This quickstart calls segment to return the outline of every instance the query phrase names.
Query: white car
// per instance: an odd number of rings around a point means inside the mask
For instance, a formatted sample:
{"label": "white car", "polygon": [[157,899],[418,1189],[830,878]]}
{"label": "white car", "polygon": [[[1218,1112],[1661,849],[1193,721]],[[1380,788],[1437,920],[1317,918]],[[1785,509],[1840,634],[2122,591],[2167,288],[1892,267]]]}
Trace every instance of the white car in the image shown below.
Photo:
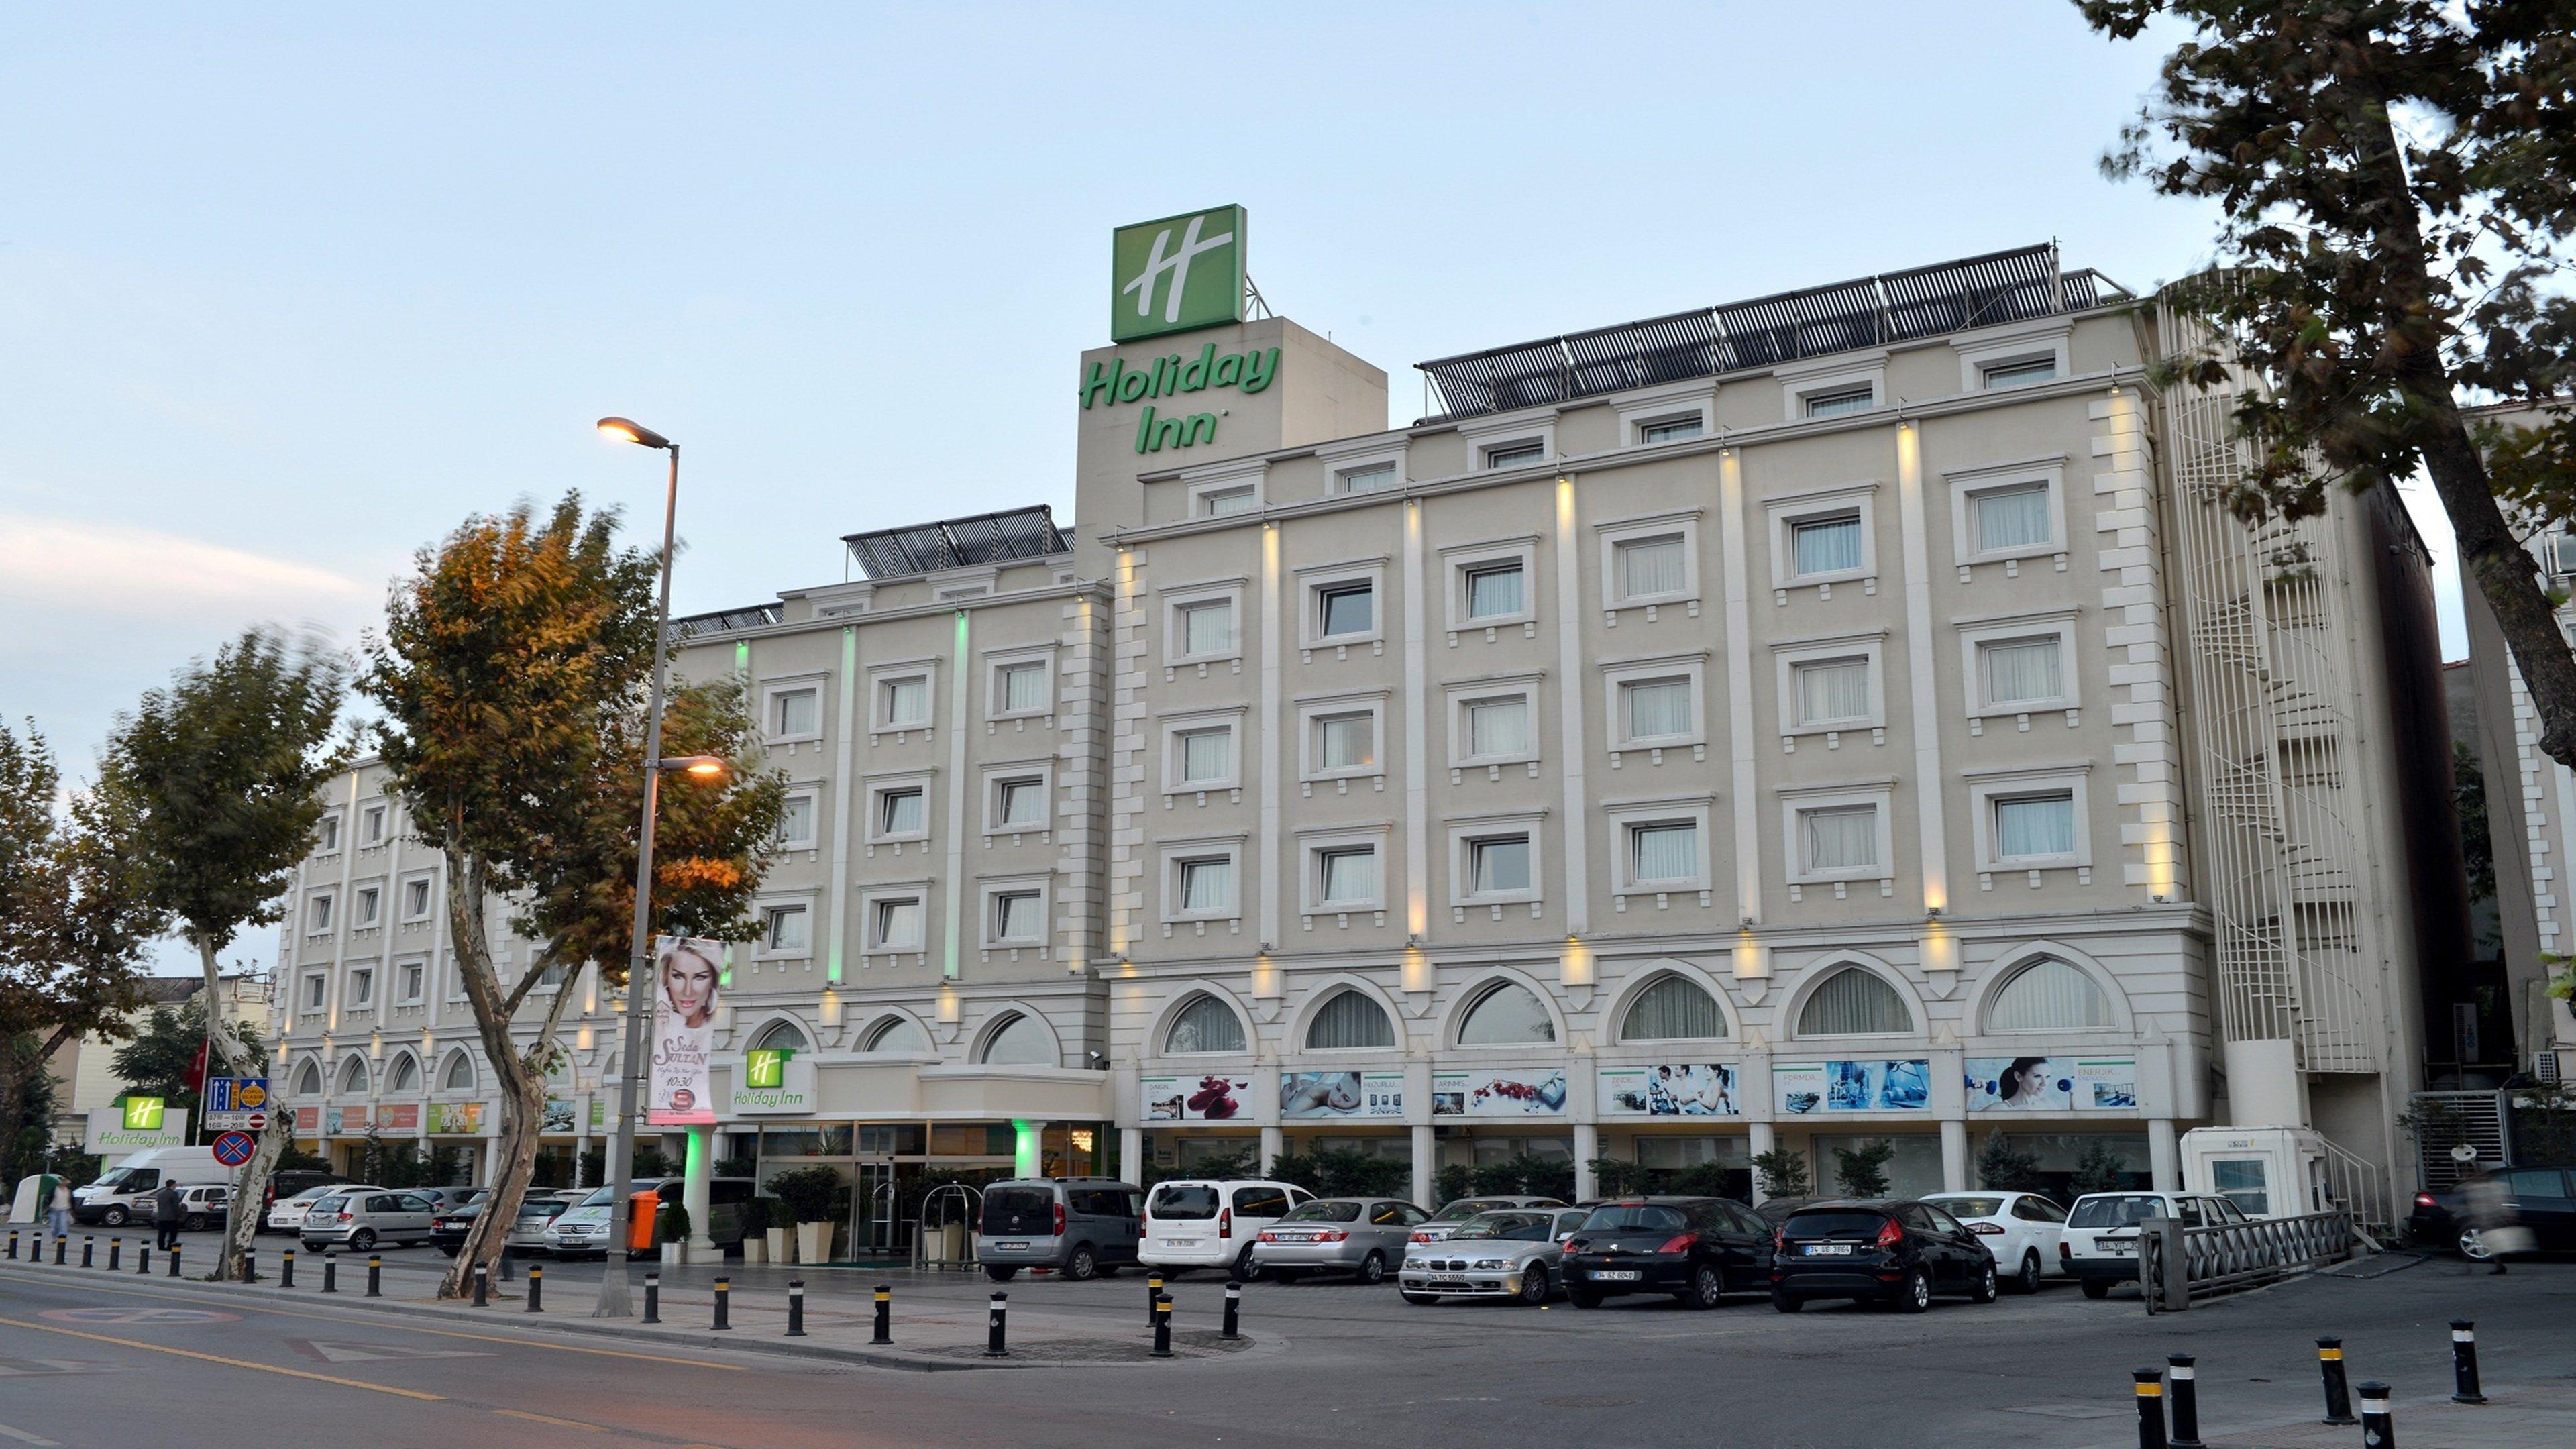
{"label": "white car", "polygon": [[2105,1299],[2114,1285],[2137,1282],[2140,1224],[2153,1218],[2178,1218],[2188,1227],[2214,1226],[2249,1221],[2243,1212],[2225,1198],[2203,1194],[2129,1191],[2088,1194],[2078,1199],[2069,1213],[2060,1248],[2060,1260],[2088,1298]]}
{"label": "white car", "polygon": [[384,1189],[362,1184],[335,1183],[309,1189],[272,1203],[265,1225],[270,1231],[292,1233],[299,1232],[314,1204],[322,1198],[346,1192],[376,1192]]}
{"label": "white car", "polygon": [[1148,1197],[1138,1255],[1144,1267],[1177,1270],[1193,1267],[1229,1267],[1237,1280],[1249,1281],[1256,1276],[1253,1251],[1261,1229],[1269,1227],[1315,1195],[1293,1185],[1267,1181],[1174,1180],[1155,1185]]}
{"label": "white car", "polygon": [[2026,1293],[2037,1293],[2044,1276],[2064,1276],[2067,1271],[2060,1254],[2067,1211],[2048,1197],[2034,1193],[1999,1191],[1939,1193],[1922,1199],[1947,1212],[1980,1238],[1998,1264],[1999,1277],[2009,1290]]}

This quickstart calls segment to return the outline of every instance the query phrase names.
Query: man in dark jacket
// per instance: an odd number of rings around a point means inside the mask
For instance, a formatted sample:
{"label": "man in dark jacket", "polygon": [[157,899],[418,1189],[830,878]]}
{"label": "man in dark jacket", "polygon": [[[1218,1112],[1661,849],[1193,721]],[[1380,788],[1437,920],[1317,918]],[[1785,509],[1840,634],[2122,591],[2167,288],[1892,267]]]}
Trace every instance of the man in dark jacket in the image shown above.
{"label": "man in dark jacket", "polygon": [[175,1184],[165,1178],[160,1187],[152,1194],[153,1216],[156,1228],[157,1246],[165,1250],[177,1247],[184,1210],[181,1193]]}

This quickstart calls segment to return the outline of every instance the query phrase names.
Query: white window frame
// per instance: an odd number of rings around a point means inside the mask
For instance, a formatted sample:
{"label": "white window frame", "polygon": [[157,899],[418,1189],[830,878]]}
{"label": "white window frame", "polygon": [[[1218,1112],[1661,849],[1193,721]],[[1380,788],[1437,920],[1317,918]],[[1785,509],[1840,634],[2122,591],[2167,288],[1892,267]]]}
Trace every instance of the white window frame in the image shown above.
{"label": "white window frame", "polygon": [[[1161,845],[1158,872],[1160,896],[1158,903],[1160,921],[1165,924],[1240,920],[1244,916],[1243,899],[1248,883],[1245,878],[1245,840],[1241,835],[1165,842]],[[1181,866],[1186,862],[1219,860],[1231,861],[1233,896],[1221,909],[1194,912],[1181,910]]]}
{"label": "white window frame", "polygon": [[392,804],[382,800],[360,807],[361,849],[383,844],[389,839],[392,816]]}
{"label": "white window frame", "polygon": [[[863,841],[868,845],[926,842],[936,833],[931,808],[934,771],[914,771],[910,772],[861,776],[866,814],[863,825]],[[889,833],[883,829],[883,797],[886,793],[918,788],[923,798],[923,829],[918,832]]]}
{"label": "white window frame", "polygon": [[[1385,716],[1389,691],[1302,698],[1297,702],[1301,782],[1310,782],[1379,777],[1387,773]],[[1362,767],[1326,767],[1322,760],[1320,724],[1325,719],[1367,715],[1374,744],[1375,763]]]}
{"label": "white window frame", "polygon": [[[1701,793],[1642,800],[1602,802],[1601,811],[1610,824],[1611,883],[1614,896],[1663,894],[1702,893],[1712,891],[1714,838],[1711,830],[1712,798]],[[1688,823],[1695,827],[1697,839],[1697,875],[1683,879],[1640,882],[1633,877],[1633,830],[1639,827]]]}
{"label": "white window frame", "polygon": [[384,885],[377,882],[354,887],[351,925],[352,929],[374,929],[382,924],[384,915]]}
{"label": "white window frame", "polygon": [[[1556,438],[1556,415],[1552,410],[1537,416],[1524,415],[1460,425],[1457,432],[1470,447],[1471,471],[1482,472],[1552,465],[1558,457]],[[1508,452],[1534,444],[1541,450],[1536,457],[1498,465],[1491,461],[1497,453]]]}
{"label": "white window frame", "polygon": [[[818,903],[811,893],[782,893],[760,897],[755,907],[754,918],[760,925],[753,955],[759,960],[804,960],[817,956],[822,922]],[[803,948],[776,948],[771,945],[773,912],[794,909],[803,912],[807,940]]]}
{"label": "white window frame", "polygon": [[316,842],[312,853],[317,856],[337,855],[343,847],[343,823],[342,812],[336,808],[324,811],[318,819],[315,828]]}
{"label": "white window frame", "polygon": [[[877,885],[863,891],[860,896],[862,956],[926,955],[931,922],[930,903],[932,882],[925,880]],[[920,938],[908,945],[887,942],[880,933],[880,909],[884,904],[913,903],[919,914]]]}
{"label": "white window frame", "polygon": [[[1963,569],[1979,563],[2066,556],[2072,552],[2066,522],[2065,457],[2061,456],[1945,471],[1943,477],[1950,488],[1955,562]],[[2015,491],[2035,485],[2045,485],[2053,539],[2046,544],[1987,550],[1977,548],[1976,501],[1985,495]]]}
{"label": "white window frame", "polygon": [[[322,888],[307,893],[302,909],[302,929],[307,937],[327,936],[333,933],[340,921],[336,888]],[[318,926],[314,920],[314,907],[317,902],[321,904],[323,920]]]}
{"label": "white window frame", "polygon": [[[1535,574],[1538,535],[1523,536],[1448,546],[1439,550],[1447,581],[1446,596],[1447,629],[1451,634],[1530,623],[1536,619],[1537,585]],[[1523,573],[1523,608],[1515,614],[1473,618],[1470,614],[1470,575],[1473,571],[1517,561]]]}
{"label": "white window frame", "polygon": [[298,1014],[318,1014],[329,1010],[329,994],[328,971],[312,970],[302,974],[303,989],[298,999]]}
{"label": "white window frame", "polygon": [[[1301,648],[1310,650],[1382,643],[1386,635],[1388,607],[1391,602],[1386,585],[1386,559],[1380,558],[1301,567],[1295,570],[1300,613]],[[1371,621],[1368,629],[1335,635],[1322,634],[1323,594],[1365,583],[1371,592]]]}
{"label": "white window frame", "polygon": [[[865,704],[871,736],[935,729],[939,711],[939,661],[934,657],[888,662],[867,668]],[[916,679],[923,685],[924,718],[897,724],[886,718],[889,685]]]}
{"label": "white window frame", "polygon": [[[1244,481],[1217,485],[1203,485],[1190,490],[1192,518],[1204,519],[1258,515],[1263,506],[1261,484],[1257,481]],[[1238,501],[1242,506],[1229,508],[1220,505]]]}
{"label": "white window frame", "polygon": [[[1607,661],[1600,664],[1606,711],[1606,746],[1612,753],[1705,746],[1707,736],[1708,699],[1705,678],[1707,651]],[[1686,732],[1669,736],[1638,737],[1629,732],[1626,685],[1678,679],[1687,681],[1692,702],[1692,728]]]}
{"label": "white window frame", "polygon": [[[418,872],[401,877],[398,920],[404,923],[416,923],[430,920],[435,916],[439,901],[435,872]],[[421,909],[415,912],[410,909],[409,898],[414,886],[423,887],[423,901]]]}
{"label": "white window frame", "polygon": [[[1163,664],[1168,667],[1239,661],[1242,657],[1247,626],[1244,579],[1179,586],[1162,593],[1164,631]],[[1221,601],[1230,605],[1233,624],[1230,645],[1223,650],[1201,654],[1187,653],[1187,639],[1181,611],[1184,607]]]}
{"label": "white window frame", "polygon": [[[428,996],[429,962],[426,957],[396,959],[392,967],[397,990],[392,1004],[396,1006],[418,1006],[424,1004]],[[405,977],[415,970],[419,976],[418,990],[407,989]]]}
{"label": "white window frame", "polygon": [[[2076,651],[2076,626],[2082,610],[2070,608],[2054,611],[1953,621],[1958,635],[1962,667],[1964,714],[1967,719],[1980,720],[2073,710],[2081,708],[2080,659]],[[1982,646],[2036,639],[2053,635],[2059,644],[2061,697],[1994,705],[1986,702]]]}
{"label": "white window frame", "polygon": [[[1267,461],[1257,459],[1229,461],[1185,473],[1187,517],[1193,521],[1227,518],[1258,517],[1267,506],[1266,485]],[[1212,511],[1214,500],[1247,491],[1249,506],[1225,514]]]}
{"label": "white window frame", "polygon": [[[1520,674],[1454,682],[1446,686],[1449,719],[1448,738],[1449,765],[1453,769],[1478,768],[1534,762],[1541,758],[1540,684],[1544,676],[1536,674]],[[1528,748],[1515,754],[1474,755],[1468,709],[1474,703],[1495,701],[1513,697],[1522,699],[1528,719]]]}
{"label": "white window frame", "polygon": [[1814,419],[1808,408],[1814,400],[1855,392],[1866,386],[1872,398],[1868,409],[1856,409],[1847,414],[1826,414],[1825,418],[1862,415],[1885,407],[1888,395],[1885,350],[1855,358],[1848,354],[1812,362],[1776,367],[1773,374],[1782,387],[1784,421],[1793,423]]}
{"label": "white window frame", "polygon": [[820,836],[822,787],[819,783],[805,783],[791,786],[784,793],[785,801],[791,803],[802,799],[808,807],[807,818],[810,832],[800,839],[790,839],[783,834],[787,816],[783,805],[781,817],[782,834],[776,842],[779,848],[786,850],[817,850]]}
{"label": "white window frame", "polygon": [[[1044,834],[1052,830],[1054,822],[1053,801],[1054,762],[1050,756],[1044,759],[987,763],[983,768],[983,833],[987,836],[1021,834]],[[1000,807],[1005,784],[1035,782],[1043,806],[1038,823],[1017,825],[1003,824]]]}
{"label": "white window frame", "polygon": [[[1161,792],[1166,796],[1236,790],[1242,787],[1246,738],[1244,707],[1238,706],[1217,710],[1197,711],[1163,716],[1159,718]],[[1231,772],[1221,779],[1210,781],[1183,781],[1180,736],[1185,733],[1222,727],[1232,734]]]}
{"label": "white window frame", "polygon": [[[977,883],[978,932],[982,950],[1046,950],[1052,930],[1052,876],[1044,873],[1018,876],[979,879]],[[1035,937],[1002,938],[996,934],[999,918],[998,905],[1002,897],[1026,894],[1036,895],[1039,930]]]}
{"label": "white window frame", "polygon": [[2057,373],[2051,381],[2063,382],[2072,376],[2071,349],[2072,323],[2059,317],[1953,337],[1949,342],[1958,356],[1962,393],[2012,392],[2043,383],[2036,381],[1989,388],[1984,375],[1990,369],[2046,359],[2053,362]]}
{"label": "white window frame", "polygon": [[[1331,492],[1337,496],[1365,496],[1387,492],[1400,492],[1405,483],[1401,461],[1395,457],[1348,466],[1336,467],[1331,470]],[[1377,486],[1362,489],[1355,485],[1361,480],[1384,476],[1389,481]]]}
{"label": "white window frame", "polygon": [[[1057,645],[1047,644],[989,651],[984,656],[985,718],[989,721],[1050,718],[1055,714],[1059,683],[1056,665]],[[1006,708],[1007,692],[1004,673],[1011,669],[1033,665],[1038,668],[1045,687],[1045,701],[1039,708],[1014,710]]]}
{"label": "white window frame", "polygon": [[351,963],[346,969],[349,982],[346,1006],[349,1011],[354,1012],[373,1009],[376,1004],[375,984],[378,967],[377,962],[371,959],[361,962]]}
{"label": "white window frame", "polygon": [[[761,684],[762,711],[760,721],[764,742],[773,745],[799,743],[823,739],[825,731],[828,673],[809,672],[763,680]],[[782,696],[811,691],[815,699],[814,730],[802,732],[775,731],[772,726],[778,717],[778,701]]]}
{"label": "white window frame", "polygon": [[[1961,774],[1968,784],[1973,827],[1975,868],[1981,875],[2061,869],[2089,869],[2093,863],[2088,791],[2090,762],[2072,762],[2063,764],[1962,770]],[[2005,859],[1998,856],[1994,812],[1997,801],[2059,793],[2070,794],[2074,851],[2061,855]]]}
{"label": "white window frame", "polygon": [[[1689,509],[1601,522],[1594,525],[1600,558],[1602,607],[1608,614],[1626,608],[1700,604],[1703,587],[1698,536],[1703,509]],[[1618,552],[1620,544],[1646,541],[1677,534],[1683,546],[1684,576],[1682,589],[1664,593],[1632,596],[1625,594]]]}
{"label": "white window frame", "polygon": [[[1348,442],[1320,447],[1316,451],[1326,471],[1325,490],[1330,497],[1371,497],[1380,494],[1400,494],[1408,482],[1406,449],[1401,439],[1390,441],[1382,439],[1355,445]],[[1395,472],[1393,482],[1387,487],[1354,493],[1349,484],[1352,477],[1367,475],[1391,466]]]}
{"label": "white window frame", "polygon": [[[1545,836],[1545,810],[1473,815],[1453,815],[1444,819],[1449,841],[1449,903],[1453,909],[1481,906],[1542,902],[1546,895]],[[1476,842],[1518,835],[1527,837],[1530,868],[1530,885],[1526,889],[1479,893],[1474,889],[1473,848]]]}
{"label": "white window frame", "polygon": [[[1878,483],[1870,481],[1766,499],[1765,507],[1768,514],[1772,579],[1774,591],[1859,580],[1874,580],[1879,574],[1874,504]],[[1795,571],[1795,525],[1856,513],[1860,532],[1860,562],[1856,568],[1802,574]]]}
{"label": "white window frame", "polygon": [[[1782,813],[1785,880],[1796,885],[1892,880],[1895,875],[1892,809],[1893,781],[1875,781],[1864,784],[1845,786],[1786,787],[1777,790]],[[1835,870],[1810,870],[1805,863],[1803,814],[1810,811],[1844,809],[1864,806],[1875,807],[1875,865]]]}
{"label": "white window frame", "polygon": [[[1697,382],[1631,395],[1616,406],[1623,447],[1660,447],[1684,441],[1702,441],[1714,437],[1717,431],[1714,407],[1717,388],[1713,383]],[[1649,443],[1642,435],[1652,427],[1695,419],[1699,424],[1699,433],[1692,438]]]}
{"label": "white window frame", "polygon": [[[1774,642],[1773,646],[1780,735],[1787,738],[1885,727],[1887,699],[1884,659],[1887,629],[1859,633]],[[1801,664],[1854,659],[1865,659],[1870,677],[1871,708],[1867,715],[1851,720],[1809,724],[1800,721],[1797,670]]]}
{"label": "white window frame", "polygon": [[[1301,831],[1295,836],[1300,872],[1301,915],[1310,916],[1383,912],[1390,895],[1391,854],[1387,827]],[[1321,864],[1324,851],[1367,849],[1375,855],[1377,866],[1377,890],[1373,896],[1361,901],[1328,903],[1321,899]]]}

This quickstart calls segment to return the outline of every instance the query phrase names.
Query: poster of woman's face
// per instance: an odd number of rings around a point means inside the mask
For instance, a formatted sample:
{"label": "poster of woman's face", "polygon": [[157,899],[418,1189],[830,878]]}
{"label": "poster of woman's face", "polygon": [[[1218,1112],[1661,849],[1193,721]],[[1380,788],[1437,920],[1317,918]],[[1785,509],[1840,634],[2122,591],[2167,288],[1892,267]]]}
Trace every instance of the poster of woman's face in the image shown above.
{"label": "poster of woman's face", "polygon": [[712,1020],[716,1012],[722,944],[713,941],[668,937],[657,940],[654,961],[654,1012],[647,1121],[651,1125],[700,1125],[714,1122],[712,1082]]}
{"label": "poster of woman's face", "polygon": [[2076,1108],[2073,1064],[2045,1057],[1969,1059],[1965,1064],[1967,1073],[1966,1094],[1970,1111],[2067,1111]]}
{"label": "poster of woman's face", "polygon": [[660,956],[658,972],[664,1006],[675,1019],[692,1028],[704,1027],[711,1019],[715,1008],[719,977],[717,964],[707,942],[666,939],[666,948]]}

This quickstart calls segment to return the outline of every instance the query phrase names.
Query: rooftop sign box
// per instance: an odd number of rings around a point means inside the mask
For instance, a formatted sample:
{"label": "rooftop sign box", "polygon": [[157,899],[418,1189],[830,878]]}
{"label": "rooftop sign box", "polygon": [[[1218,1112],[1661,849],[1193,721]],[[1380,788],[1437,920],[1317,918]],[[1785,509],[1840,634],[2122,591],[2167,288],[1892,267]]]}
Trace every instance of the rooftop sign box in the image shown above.
{"label": "rooftop sign box", "polygon": [[1246,215],[1241,205],[1229,205],[1118,228],[1113,238],[1112,340],[1121,343],[1243,321],[1246,284]]}

